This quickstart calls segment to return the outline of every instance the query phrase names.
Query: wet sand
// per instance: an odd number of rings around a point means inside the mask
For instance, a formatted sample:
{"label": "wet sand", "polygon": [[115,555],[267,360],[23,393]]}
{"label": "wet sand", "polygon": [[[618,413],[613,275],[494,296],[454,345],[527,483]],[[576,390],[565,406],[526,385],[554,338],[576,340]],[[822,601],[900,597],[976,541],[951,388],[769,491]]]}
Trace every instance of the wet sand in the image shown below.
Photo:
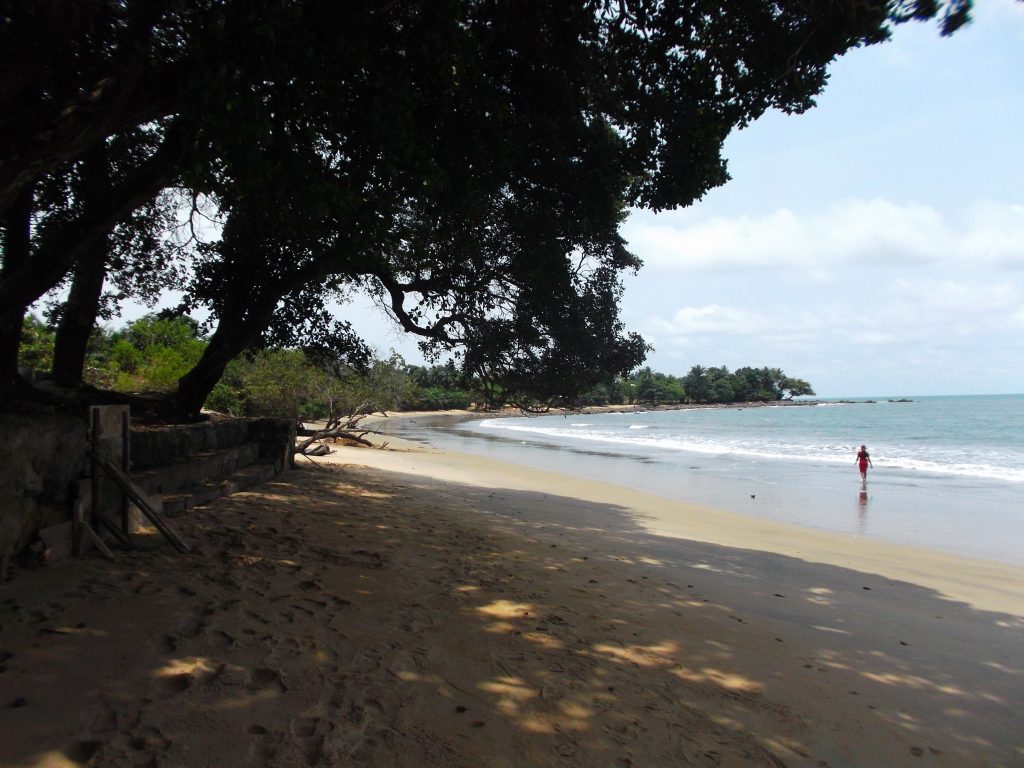
{"label": "wet sand", "polygon": [[0,766],[394,765],[401,766],[779,766],[1008,766],[1024,764],[1019,712],[1024,700],[1024,569],[760,522],[603,484],[393,441],[387,450],[343,447],[258,489],[215,502],[175,521],[199,552],[181,557],[155,539],[147,552],[123,553],[115,564],[90,558],[17,574],[0,589]]}

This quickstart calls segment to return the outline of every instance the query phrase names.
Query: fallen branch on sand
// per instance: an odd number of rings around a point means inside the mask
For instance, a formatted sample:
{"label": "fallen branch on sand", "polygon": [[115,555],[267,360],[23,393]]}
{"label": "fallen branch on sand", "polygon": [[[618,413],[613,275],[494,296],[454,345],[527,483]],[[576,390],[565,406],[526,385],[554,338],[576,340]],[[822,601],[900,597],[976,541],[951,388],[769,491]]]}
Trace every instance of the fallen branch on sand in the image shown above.
{"label": "fallen branch on sand", "polygon": [[315,429],[307,429],[301,426],[297,430],[297,436],[306,438],[296,445],[295,453],[307,456],[322,456],[331,453],[326,441],[330,440],[348,440],[367,447],[375,447],[365,436],[369,434],[378,434],[375,430],[358,428],[359,422],[369,414],[364,412],[351,415],[344,419],[336,418],[331,418],[323,428]]}

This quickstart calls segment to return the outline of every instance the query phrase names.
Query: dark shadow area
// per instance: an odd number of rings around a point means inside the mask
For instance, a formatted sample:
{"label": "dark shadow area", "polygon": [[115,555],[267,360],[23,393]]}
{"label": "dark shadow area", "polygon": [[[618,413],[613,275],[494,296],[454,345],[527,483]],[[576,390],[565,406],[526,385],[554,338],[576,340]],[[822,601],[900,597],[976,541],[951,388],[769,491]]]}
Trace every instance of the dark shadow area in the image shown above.
{"label": "dark shadow area", "polygon": [[231,764],[288,765],[942,765],[1018,765],[1024,744],[1018,726],[1024,671],[1024,620],[1019,616],[982,611],[918,585],[796,558],[651,535],[626,508],[545,494],[432,482],[415,476],[345,466],[288,472],[256,492],[225,498],[176,521],[197,545],[197,554],[178,557],[167,547],[122,555],[114,565],[90,559],[45,571],[22,572],[0,588],[0,705],[4,710],[0,765],[27,768],[55,753],[81,765],[190,765],[197,754],[231,754]]}
{"label": "dark shadow area", "polygon": [[127,405],[131,407],[133,422],[137,424],[155,425],[186,424],[205,421],[210,417],[206,414],[190,412],[180,407],[170,392],[157,392],[129,393],[101,389],[84,383],[76,387],[64,387],[48,380],[30,382],[19,379],[17,383],[0,386],[0,412],[33,414],[58,412],[79,416],[93,405]]}

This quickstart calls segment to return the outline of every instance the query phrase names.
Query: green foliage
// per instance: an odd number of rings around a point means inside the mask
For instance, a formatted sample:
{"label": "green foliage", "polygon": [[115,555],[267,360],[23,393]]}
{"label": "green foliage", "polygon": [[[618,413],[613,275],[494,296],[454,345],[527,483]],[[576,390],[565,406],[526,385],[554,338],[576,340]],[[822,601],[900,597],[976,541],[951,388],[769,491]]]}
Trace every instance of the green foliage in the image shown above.
{"label": "green foliage", "polygon": [[787,400],[797,396],[811,396],[816,395],[809,383],[801,379],[783,376],[779,379],[778,386],[783,392]]}
{"label": "green foliage", "polygon": [[276,416],[297,419],[323,419],[330,413],[331,400],[330,395],[332,377],[316,366],[302,351],[293,349],[270,349],[236,359],[228,365],[223,376],[207,399],[206,407],[212,410],[237,416]]}
{"label": "green foliage", "polygon": [[446,364],[425,367],[417,366],[408,366],[407,371],[413,386],[406,402],[406,407],[411,410],[428,410],[467,409],[473,404],[485,399],[472,379],[456,369],[452,362]]}
{"label": "green foliage", "polygon": [[[341,365],[325,365],[325,358],[296,349],[270,349],[232,360],[206,402],[206,408],[238,416],[282,416],[305,420],[322,420],[372,411],[465,409],[481,403],[494,408],[506,405],[505,393],[461,372],[453,363],[430,366],[409,365],[394,351],[386,358],[372,357],[364,371]],[[99,329],[93,334],[86,366],[86,380],[98,387],[138,391],[166,391],[173,388],[179,377],[197,361],[207,343],[199,334],[197,323],[189,318],[146,315],[114,333]],[[661,373],[646,367],[591,387],[574,400],[556,404],[573,406],[621,404],[725,403],[781,400],[815,394],[809,382],[788,376],[778,368],[739,368],[733,373],[723,366],[706,368],[695,364],[683,378]],[[19,362],[45,373],[52,359],[54,331],[31,314],[25,318]]]}
{"label": "green foliage", "polygon": [[122,338],[110,343],[109,352],[111,360],[120,372],[127,375],[135,374],[143,364],[143,356],[142,351],[126,338]]}
{"label": "green foliage", "polygon": [[200,338],[198,323],[187,316],[168,318],[153,314],[148,314],[128,325],[124,331],[114,334],[114,338],[123,338],[136,348],[142,350],[159,347],[183,348]]}
{"label": "green foliage", "polygon": [[245,380],[248,368],[253,364],[251,360],[243,356],[231,361],[227,366],[223,375],[211,392],[207,399],[205,407],[214,411],[234,416],[243,416],[246,412],[246,405]]}
{"label": "green foliage", "polygon": [[685,376],[678,377],[653,371],[650,367],[640,368],[628,376],[591,389],[576,405],[601,405],[623,402],[649,405],[683,403],[709,403],[768,402],[815,394],[808,381],[787,376],[778,368],[741,368],[732,373],[724,366],[706,368],[695,364]]}
{"label": "green foliage", "polygon": [[241,391],[244,395],[244,414],[252,416],[281,416],[298,419],[307,403],[316,399],[320,389],[320,380],[327,375],[312,365],[301,350],[262,350],[242,368],[240,377]]}
{"label": "green foliage", "polygon": [[394,410],[403,406],[409,399],[413,393],[415,385],[408,373],[404,359],[393,351],[387,359],[376,358],[372,360],[369,370],[363,379],[366,387],[366,407],[378,411]]}
{"label": "green foliage", "polygon": [[33,315],[29,314],[23,319],[21,341],[18,357],[18,366],[26,366],[38,371],[49,371],[52,365],[54,342],[54,330]]}
{"label": "green foliage", "polygon": [[409,410],[422,410],[426,411],[460,409],[468,409],[475,400],[469,392],[462,390],[433,387],[418,388],[408,402]]}
{"label": "green foliage", "polygon": [[239,416],[281,416],[306,421],[326,421],[372,411],[388,411],[410,406],[416,397],[416,387],[402,358],[394,353],[387,359],[373,358],[366,372],[360,372],[353,369],[328,371],[320,367],[318,359],[296,349],[269,349],[232,361],[206,401],[206,408]]}
{"label": "green foliage", "polygon": [[577,403],[581,406],[593,406],[618,405],[635,398],[635,388],[626,379],[617,378],[609,382],[599,384],[582,394]]}
{"label": "green foliage", "polygon": [[[127,391],[170,391],[175,387],[178,379],[197,362],[207,343],[199,336],[197,324],[189,318],[167,318],[148,314],[118,331],[110,332],[100,328],[94,329],[89,342],[84,373],[84,382],[100,388]],[[28,314],[24,321],[18,364],[29,366],[45,375],[52,365],[55,333],[54,328]]]}
{"label": "green foliage", "polygon": [[101,348],[106,346],[107,365],[100,365],[86,371],[86,380],[97,375],[92,371],[97,371],[104,380],[113,374],[113,388],[122,391],[149,391],[168,392],[174,389],[179,378],[194,366],[203,353],[206,343],[198,334],[198,326],[191,318],[183,317],[166,318],[155,315],[147,315],[129,324],[124,330],[111,333],[107,344],[99,343]]}

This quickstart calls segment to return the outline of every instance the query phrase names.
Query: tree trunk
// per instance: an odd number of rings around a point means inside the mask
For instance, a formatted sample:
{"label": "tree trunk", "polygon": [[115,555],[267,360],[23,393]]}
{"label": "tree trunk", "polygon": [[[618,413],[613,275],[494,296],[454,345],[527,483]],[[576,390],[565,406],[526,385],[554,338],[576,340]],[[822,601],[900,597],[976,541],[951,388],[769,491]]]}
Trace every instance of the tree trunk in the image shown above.
{"label": "tree trunk", "polygon": [[[32,185],[21,191],[8,211],[4,223],[4,239],[3,264],[0,280],[22,268],[28,262],[31,239],[31,217],[34,205],[34,190]],[[29,304],[19,303],[9,307],[0,320],[0,385],[11,385],[22,382],[18,372],[18,355],[25,312]]]}
{"label": "tree trunk", "polygon": [[200,411],[207,398],[221,378],[228,363],[246,347],[245,343],[224,337],[218,338],[223,321],[211,338],[210,342],[193,368],[180,378],[174,398],[176,406],[189,414],[194,414]]}
{"label": "tree trunk", "polygon": [[77,266],[67,302],[64,307],[55,337],[52,375],[55,381],[62,386],[73,387],[81,384],[88,344],[96,319],[106,273],[105,257],[107,248],[106,238],[94,244],[90,252]]}
{"label": "tree trunk", "polygon": [[[89,338],[94,328],[107,269],[109,237],[101,234],[89,246],[76,265],[72,285],[56,332],[52,373],[55,381],[62,386],[73,387],[81,383]],[[81,170],[82,182],[80,192],[86,211],[101,207],[109,183],[109,170],[105,147],[101,146],[92,152],[84,159]]]}
{"label": "tree trunk", "polygon": [[270,321],[278,301],[278,297],[256,296],[248,306],[236,313],[225,313],[220,317],[218,325],[200,359],[190,371],[180,378],[174,399],[176,406],[189,414],[195,414],[200,411],[207,398],[221,378],[228,363],[254,343]]}
{"label": "tree trunk", "polygon": [[5,268],[0,278],[0,323],[8,321],[18,306],[26,307],[59,283],[77,262],[81,261],[94,241],[107,235],[115,224],[136,209],[152,200],[172,179],[180,153],[181,140],[172,125],[161,147],[122,182],[108,189],[98,208],[92,212],[86,211],[80,216],[62,226],[41,244],[31,260],[10,271]]}
{"label": "tree trunk", "polygon": [[[223,374],[228,363],[256,342],[269,325],[280,301],[316,276],[287,262],[281,263],[281,255],[275,249],[278,234],[277,211],[267,211],[265,202],[257,197],[245,200],[232,211],[223,229],[220,250],[224,268],[219,280],[222,297],[218,311],[218,326],[202,356],[193,369],[179,379],[175,400],[176,406],[187,414],[197,414]],[[262,260],[260,248],[266,247],[270,243],[266,258],[267,270],[266,274],[253,276],[252,272]]]}

